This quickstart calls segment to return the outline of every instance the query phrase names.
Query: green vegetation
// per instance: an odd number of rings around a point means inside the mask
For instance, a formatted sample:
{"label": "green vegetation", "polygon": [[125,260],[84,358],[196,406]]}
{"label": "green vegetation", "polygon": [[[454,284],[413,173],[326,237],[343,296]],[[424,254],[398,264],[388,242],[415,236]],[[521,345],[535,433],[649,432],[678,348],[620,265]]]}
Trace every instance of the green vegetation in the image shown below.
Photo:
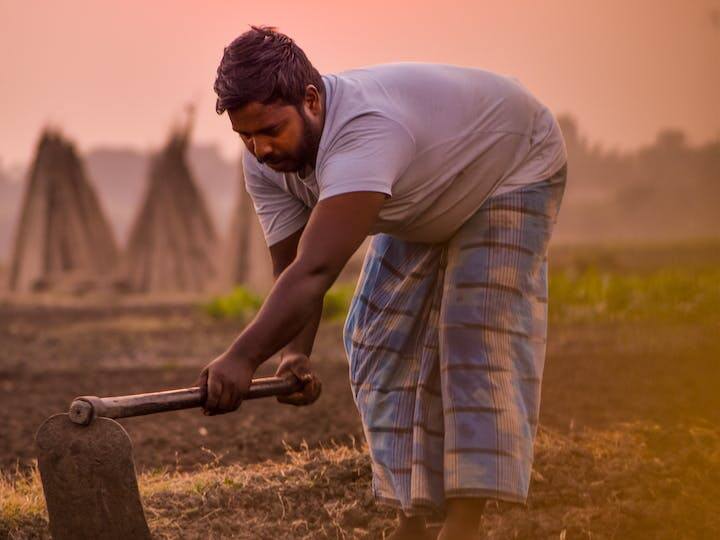
{"label": "green vegetation", "polygon": [[345,283],[343,284],[338,284],[331,288],[325,296],[323,310],[323,318],[328,320],[339,321],[343,321],[349,309],[354,292],[356,286],[352,283]]}
{"label": "green vegetation", "polygon": [[241,286],[237,286],[229,294],[215,297],[203,305],[204,311],[213,317],[220,319],[229,318],[245,320],[255,314],[262,304],[262,298]]}
{"label": "green vegetation", "polygon": [[[262,305],[263,299],[259,296],[254,294],[242,286],[238,286],[229,294],[212,298],[202,306],[205,312],[216,319],[236,319],[245,320],[254,315]],[[352,298],[355,286],[350,282],[336,285],[325,295],[323,309],[323,318],[327,320],[340,321],[345,317]]]}
{"label": "green vegetation", "polygon": [[[584,264],[579,266],[569,265],[551,269],[549,284],[549,311],[552,322],[573,322],[649,320],[666,321],[696,321],[711,320],[720,314],[720,268],[714,266],[687,268],[673,266],[653,271],[629,270],[602,264]],[[263,299],[239,287],[227,295],[214,298],[204,306],[207,313],[216,318],[228,318],[247,319],[259,309]],[[326,294],[324,301],[323,318],[330,321],[342,321],[348,311],[355,287],[353,283],[343,283],[335,286]]]}
{"label": "green vegetation", "polygon": [[626,273],[592,266],[578,272],[570,269],[551,272],[549,286],[550,316],[553,321],[626,320],[677,320],[696,321],[707,320],[720,313],[720,269],[712,268],[691,270],[679,268],[665,269],[650,273]]}

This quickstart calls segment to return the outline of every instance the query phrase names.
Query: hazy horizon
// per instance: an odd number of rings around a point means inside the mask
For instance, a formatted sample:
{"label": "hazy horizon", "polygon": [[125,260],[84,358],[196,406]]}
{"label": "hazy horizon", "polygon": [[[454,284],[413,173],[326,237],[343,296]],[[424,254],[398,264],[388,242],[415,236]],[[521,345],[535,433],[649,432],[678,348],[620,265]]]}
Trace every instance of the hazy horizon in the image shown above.
{"label": "hazy horizon", "polygon": [[0,54],[3,70],[0,92],[0,163],[4,168],[28,163],[43,125],[57,125],[84,150],[105,146],[146,150],[162,146],[171,124],[180,118],[188,102],[197,104],[195,142],[217,145],[226,157],[236,156],[239,144],[226,125],[227,119],[214,114],[213,76],[224,45],[252,24],[272,24],[295,39],[322,73],[390,61],[429,61],[478,67],[515,76],[557,114],[571,114],[589,137],[604,148],[630,151],[653,141],[660,130],[674,128],[686,132],[690,145],[720,138],[720,61],[720,0],[699,0],[689,7],[681,0],[624,2],[613,0],[589,8],[567,0],[536,3],[529,1],[445,2],[441,11],[416,3],[368,1],[361,10],[347,5],[322,2],[257,4],[241,6],[227,1],[213,0],[202,5],[160,2],[146,5],[136,0],[118,3],[77,0],[53,3],[0,0]]}

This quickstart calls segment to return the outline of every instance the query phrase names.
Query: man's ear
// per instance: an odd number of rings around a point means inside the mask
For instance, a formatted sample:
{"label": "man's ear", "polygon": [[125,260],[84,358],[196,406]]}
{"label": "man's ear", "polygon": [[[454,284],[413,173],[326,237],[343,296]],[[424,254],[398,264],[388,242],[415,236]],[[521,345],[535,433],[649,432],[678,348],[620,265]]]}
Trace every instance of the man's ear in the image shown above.
{"label": "man's ear", "polygon": [[304,103],[305,107],[313,114],[317,116],[321,113],[322,105],[321,95],[319,91],[315,85],[309,84],[306,88],[305,98]]}

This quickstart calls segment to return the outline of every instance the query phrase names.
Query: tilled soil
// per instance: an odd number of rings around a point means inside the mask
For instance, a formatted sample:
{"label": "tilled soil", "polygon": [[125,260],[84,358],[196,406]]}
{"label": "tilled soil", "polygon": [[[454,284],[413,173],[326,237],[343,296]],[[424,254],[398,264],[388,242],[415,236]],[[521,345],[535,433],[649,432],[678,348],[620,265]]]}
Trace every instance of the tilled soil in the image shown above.
{"label": "tilled soil", "polygon": [[[2,356],[0,363],[0,423],[2,430],[0,441],[0,466],[6,470],[31,463],[33,456],[33,437],[38,426],[50,415],[65,411],[74,397],[80,395],[106,396],[139,393],[193,386],[201,368],[229,344],[239,328],[237,323],[218,322],[207,318],[194,306],[159,307],[151,308],[107,309],[85,308],[72,309],[6,308],[0,312]],[[245,402],[236,413],[206,418],[198,409],[121,420],[133,443],[136,464],[140,470],[164,467],[183,470],[212,462],[223,463],[254,462],[283,455],[287,444],[296,447],[304,442],[311,446],[333,442],[351,442],[352,438],[362,440],[362,431],[347,381],[347,368],[342,358],[331,358],[318,354],[315,364],[324,386],[322,400],[317,407],[296,407],[278,404],[273,398]],[[272,375],[275,363],[271,361],[257,375]],[[322,332],[329,337],[340,331],[334,324]],[[318,339],[321,344],[327,340],[324,334]]]}
{"label": "tilled soil", "polygon": [[[66,411],[71,399],[79,395],[118,395],[162,390],[193,385],[202,366],[223,351],[240,329],[240,323],[212,320],[193,304],[167,305],[80,307],[0,306],[0,467],[6,472],[31,464],[34,456],[33,439],[37,427],[51,414]],[[716,392],[720,379],[720,344],[713,337],[718,328],[693,325],[625,324],[562,325],[551,328],[543,389],[541,423],[566,434],[587,427],[605,428],[619,422],[642,420],[664,425],[720,420],[720,395]],[[278,404],[273,398],[246,403],[236,413],[206,418],[197,409],[122,420],[132,440],[136,464],[141,471],[162,468],[189,470],[211,462],[225,465],[257,462],[283,455],[287,444],[296,448],[304,442],[311,446],[362,440],[362,430],[348,383],[339,323],[329,323],[321,327],[313,363],[323,382],[323,396],[314,406],[301,408]],[[259,374],[272,374],[272,361]]]}

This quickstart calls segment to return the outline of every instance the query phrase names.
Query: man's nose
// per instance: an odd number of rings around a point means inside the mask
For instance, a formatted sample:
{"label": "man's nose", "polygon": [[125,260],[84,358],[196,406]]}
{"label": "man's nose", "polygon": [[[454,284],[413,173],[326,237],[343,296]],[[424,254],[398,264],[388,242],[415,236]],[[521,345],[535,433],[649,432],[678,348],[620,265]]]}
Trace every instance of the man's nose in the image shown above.
{"label": "man's nose", "polygon": [[264,162],[267,157],[272,154],[272,148],[268,141],[258,138],[254,139],[253,138],[254,154],[260,162]]}

